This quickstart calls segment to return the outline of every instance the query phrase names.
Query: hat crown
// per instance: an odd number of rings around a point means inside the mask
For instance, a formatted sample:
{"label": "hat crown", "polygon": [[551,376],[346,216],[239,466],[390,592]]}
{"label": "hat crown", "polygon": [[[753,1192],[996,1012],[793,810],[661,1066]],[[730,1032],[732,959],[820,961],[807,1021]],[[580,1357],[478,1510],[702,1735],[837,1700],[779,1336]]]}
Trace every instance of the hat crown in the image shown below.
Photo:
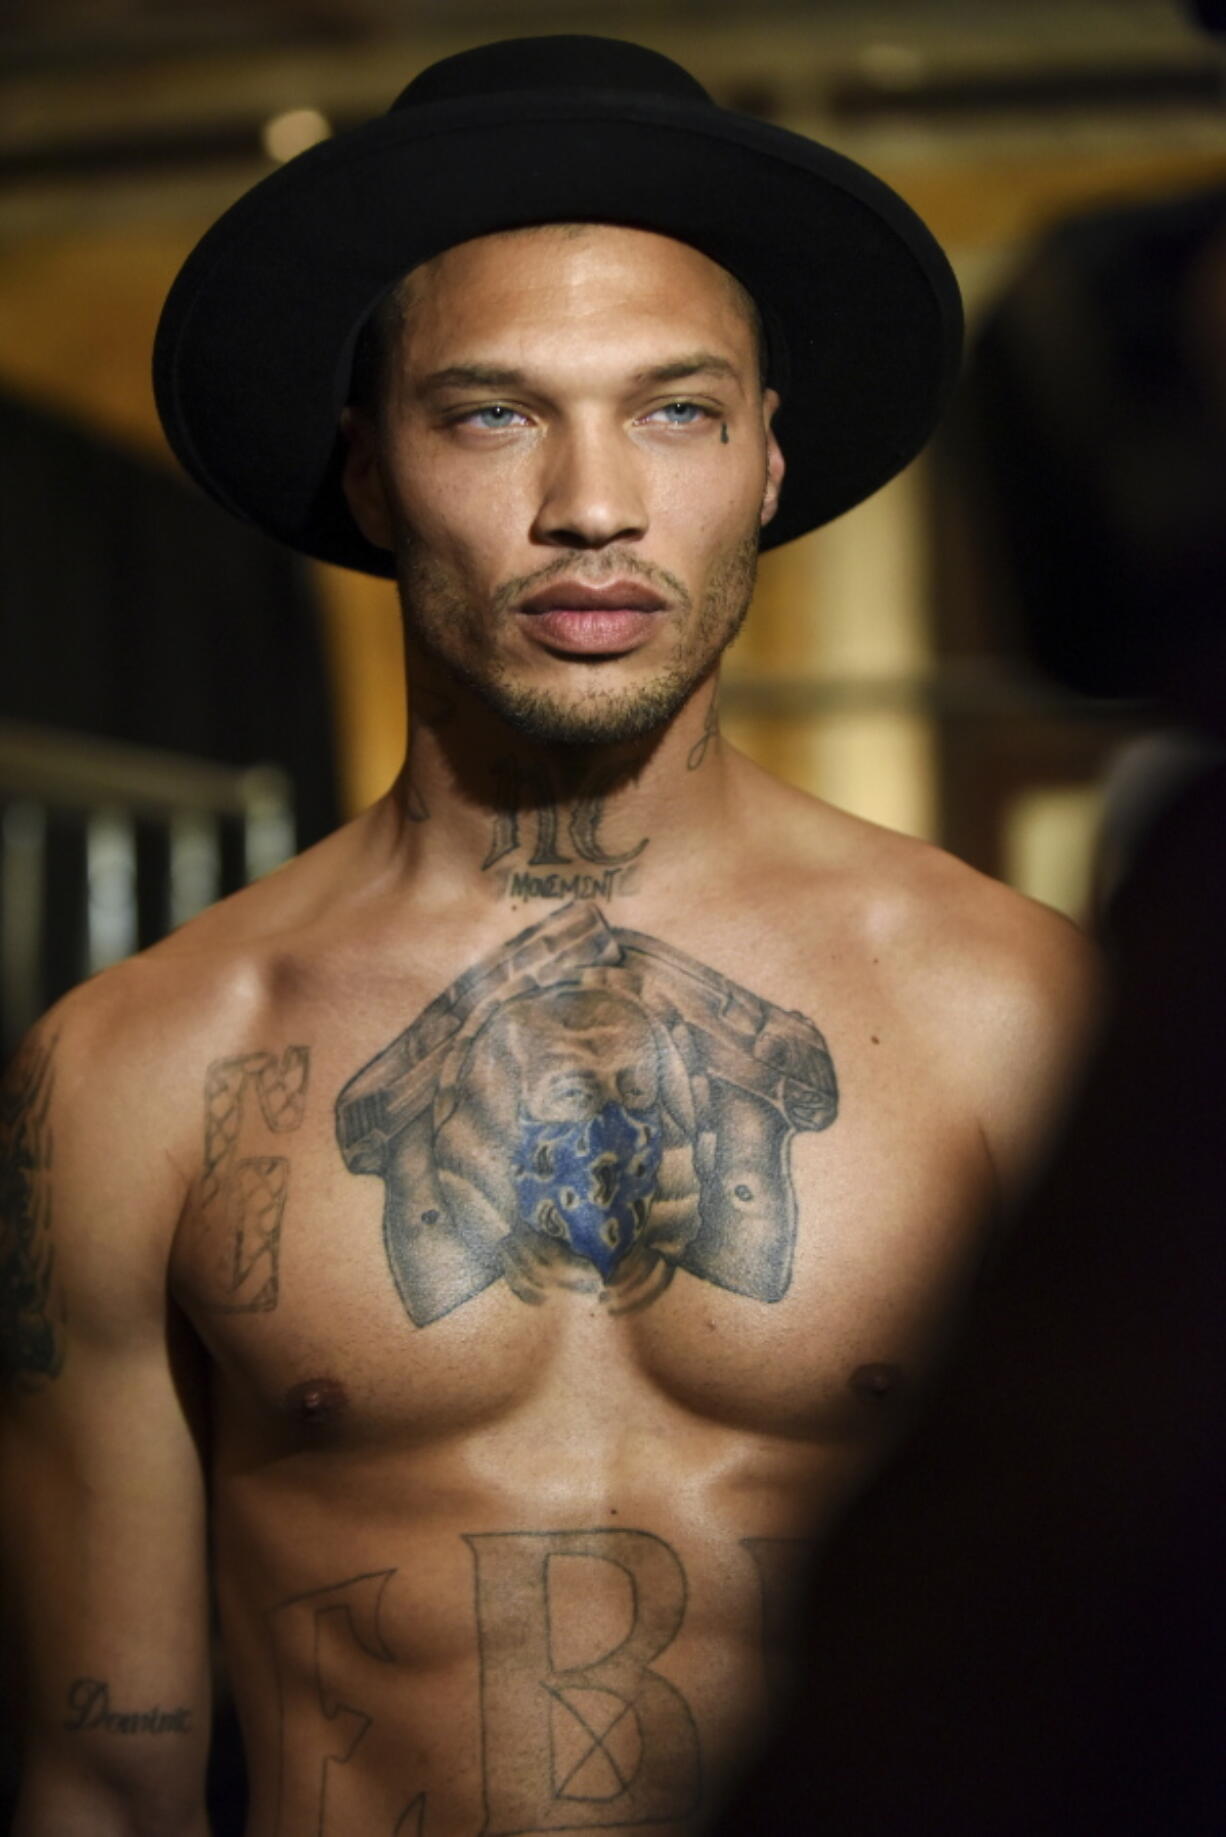
{"label": "hat crown", "polygon": [[935,242],[902,201],[868,172],[808,137],[719,107],[687,72],[661,53],[613,37],[552,35],[508,40],[462,52],[419,72],[390,112],[316,145],[268,174],[215,224],[185,262],[162,312],[155,353],[156,398],[171,445],[192,474],[222,504],[308,554],[388,576],[396,558],[368,542],[354,523],[342,487],[344,451],[337,420],[353,393],[354,351],[376,305],[402,275],[449,247],[521,226],[582,221],[629,225],[689,244],[739,278],[759,306],[768,332],[772,381],[783,396],[777,426],[789,473],[779,512],[761,536],[770,548],[838,515],[892,477],[925,440],[954,375],[961,322],[955,280]]}
{"label": "hat crown", "polygon": [[588,35],[557,35],[511,39],[480,46],[442,59],[418,74],[392,104],[392,111],[427,104],[492,97],[523,92],[581,89],[657,96],[674,101],[712,103],[709,95],[691,74],[663,54],[626,41]]}

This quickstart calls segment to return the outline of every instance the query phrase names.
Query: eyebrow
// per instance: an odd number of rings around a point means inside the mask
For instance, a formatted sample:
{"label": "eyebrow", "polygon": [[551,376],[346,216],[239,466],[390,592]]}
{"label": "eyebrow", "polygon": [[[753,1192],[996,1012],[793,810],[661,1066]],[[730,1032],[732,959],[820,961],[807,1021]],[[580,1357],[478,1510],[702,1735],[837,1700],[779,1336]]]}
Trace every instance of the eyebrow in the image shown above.
{"label": "eyebrow", "polygon": [[[524,372],[515,368],[477,363],[448,366],[425,377],[419,386],[420,394],[431,394],[451,388],[513,389],[523,387],[529,380]],[[713,374],[739,380],[738,370],[732,362],[716,354],[700,351],[635,372],[631,380],[637,384],[668,384],[702,374]]]}
{"label": "eyebrow", "polygon": [[692,376],[705,373],[726,376],[739,381],[738,369],[730,360],[713,353],[699,351],[636,373],[634,378],[635,382],[651,382],[666,383],[683,380]]}
{"label": "eyebrow", "polygon": [[478,387],[498,389],[520,387],[526,380],[523,372],[516,369],[490,365],[473,364],[450,366],[433,373],[422,380],[420,387],[421,393],[431,393],[448,388]]}

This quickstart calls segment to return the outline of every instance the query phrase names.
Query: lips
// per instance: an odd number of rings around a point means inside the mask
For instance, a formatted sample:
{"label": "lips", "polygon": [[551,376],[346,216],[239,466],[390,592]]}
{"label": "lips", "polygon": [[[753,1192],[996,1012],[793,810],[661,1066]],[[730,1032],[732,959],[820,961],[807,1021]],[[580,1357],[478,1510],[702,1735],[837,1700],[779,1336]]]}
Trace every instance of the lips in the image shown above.
{"label": "lips", "polygon": [[526,618],[528,633],[551,649],[577,655],[605,655],[632,650],[652,636],[657,615],[667,607],[667,600],[642,582],[633,580],[615,581],[599,588],[580,581],[554,581],[524,599],[517,610]]}
{"label": "lips", "polygon": [[626,578],[598,588],[580,581],[554,581],[525,598],[520,604],[519,610],[532,615],[549,612],[556,609],[601,611],[629,609],[646,612],[663,610],[667,602],[657,593],[641,582]]}

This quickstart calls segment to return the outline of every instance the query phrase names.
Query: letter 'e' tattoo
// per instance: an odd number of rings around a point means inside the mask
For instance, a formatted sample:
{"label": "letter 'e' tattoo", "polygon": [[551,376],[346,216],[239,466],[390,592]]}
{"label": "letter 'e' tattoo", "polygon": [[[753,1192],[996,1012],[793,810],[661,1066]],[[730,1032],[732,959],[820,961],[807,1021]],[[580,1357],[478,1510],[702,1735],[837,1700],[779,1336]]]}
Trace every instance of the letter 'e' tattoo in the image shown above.
{"label": "letter 'e' tattoo", "polygon": [[837,1078],[825,1040],[810,1020],[762,999],[668,943],[606,922],[596,905],[575,903],[517,936],[459,978],[342,1089],[335,1109],[338,1143],[350,1172],[377,1175],[385,1185],[384,1241],[402,1303],[415,1325],[426,1327],[501,1279],[521,1301],[541,1305],[557,1288],[593,1292],[612,1313],[649,1305],[679,1271],[758,1301],[778,1302],[790,1286],[796,1217],[789,1148],[796,1132],[824,1130],[837,1116]]}
{"label": "letter 'e' tattoo", "polygon": [[50,1121],[54,1043],[32,1034],[14,1059],[0,1089],[0,1374],[16,1389],[33,1390],[59,1374],[64,1360],[64,1304],[56,1279],[52,1227],[51,1181],[53,1146]]}
{"label": "letter 'e' tattoo", "polygon": [[204,1161],[200,1185],[201,1222],[207,1238],[215,1224],[219,1231],[218,1248],[211,1265],[207,1304],[224,1312],[264,1312],[275,1308],[278,1300],[280,1239],[289,1183],[289,1161],[284,1155],[238,1155],[239,1135],[248,1117],[267,1133],[280,1135],[298,1130],[304,1118],[309,1071],[309,1050],[304,1046],[288,1046],[279,1060],[272,1052],[258,1051],[211,1063],[206,1077]]}

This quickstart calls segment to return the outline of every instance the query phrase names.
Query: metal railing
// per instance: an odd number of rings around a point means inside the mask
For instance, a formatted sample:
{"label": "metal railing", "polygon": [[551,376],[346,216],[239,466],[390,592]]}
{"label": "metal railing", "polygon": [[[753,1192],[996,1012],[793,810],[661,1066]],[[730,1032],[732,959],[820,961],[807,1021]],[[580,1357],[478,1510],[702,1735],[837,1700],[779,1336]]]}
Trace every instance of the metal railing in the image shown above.
{"label": "metal railing", "polygon": [[19,723],[0,722],[0,1043],[6,1053],[43,1009],[73,983],[150,944],[222,896],[277,866],[295,850],[293,800],[289,776],[278,767],[239,768]]}

